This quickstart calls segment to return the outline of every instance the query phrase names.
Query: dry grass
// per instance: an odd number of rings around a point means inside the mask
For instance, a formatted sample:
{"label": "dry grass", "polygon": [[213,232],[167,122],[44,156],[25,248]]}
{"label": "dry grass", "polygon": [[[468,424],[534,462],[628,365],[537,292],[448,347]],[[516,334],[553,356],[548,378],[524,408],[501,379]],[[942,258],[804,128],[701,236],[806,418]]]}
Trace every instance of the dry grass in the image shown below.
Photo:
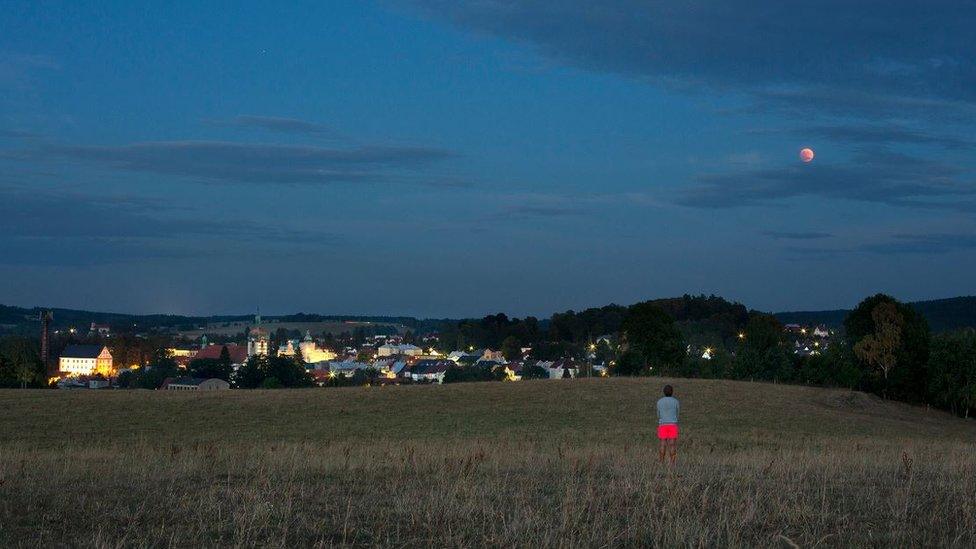
{"label": "dry grass", "polygon": [[615,379],[419,387],[190,394],[185,393],[9,391],[0,394],[0,545],[186,546],[190,545],[593,546],[627,545],[838,546],[974,546],[976,538],[976,423],[848,392],[738,382],[674,380],[684,406],[681,462],[673,469],[656,464],[650,408],[662,380]]}

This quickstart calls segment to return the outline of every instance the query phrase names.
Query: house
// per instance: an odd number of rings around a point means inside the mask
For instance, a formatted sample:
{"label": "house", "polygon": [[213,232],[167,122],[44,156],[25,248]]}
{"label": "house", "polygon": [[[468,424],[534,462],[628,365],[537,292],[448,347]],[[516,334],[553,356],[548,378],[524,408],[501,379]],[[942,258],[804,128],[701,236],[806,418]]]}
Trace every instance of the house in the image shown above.
{"label": "house", "polygon": [[447,370],[455,365],[448,361],[422,360],[416,363],[408,370],[402,370],[414,381],[421,381],[442,383]]}
{"label": "house", "polygon": [[[550,379],[563,379],[568,371],[569,377],[575,378],[577,375],[579,370],[578,365],[569,360],[562,359],[551,363],[543,367],[546,369]],[[542,367],[542,362],[538,364]]]}
{"label": "house", "polygon": [[522,378],[522,371],[524,364],[522,361],[516,361],[514,362],[510,362],[498,365],[495,367],[501,370],[505,375],[505,380],[510,381],[520,381]]}
{"label": "house", "polygon": [[348,377],[352,377],[357,370],[364,370],[370,368],[370,364],[353,361],[332,361],[327,363],[329,369],[335,376],[342,375]]}
{"label": "house", "polygon": [[421,348],[411,344],[401,344],[399,345],[388,343],[377,348],[377,356],[381,357],[386,356],[398,355],[417,356],[423,354],[423,350]]}
{"label": "house", "polygon": [[225,390],[230,388],[230,384],[226,381],[218,378],[211,378],[207,379],[187,377],[179,377],[181,378],[168,379],[164,382],[161,388],[165,390],[192,391],[204,391]]}
{"label": "house", "polygon": [[482,354],[480,361],[489,361],[501,363],[505,360],[502,352],[489,349],[485,349]]}
{"label": "house", "polygon": [[100,324],[92,322],[90,326],[90,330],[89,335],[96,335],[104,337],[109,337],[111,334],[111,329],[109,325],[105,324]]}
{"label": "house", "polygon": [[190,362],[193,360],[197,353],[197,349],[168,348],[166,351],[168,355],[176,362],[179,367],[183,368],[187,368]]}
{"label": "house", "polygon": [[247,361],[248,355],[248,351],[244,346],[235,344],[211,344],[204,347],[198,351],[193,358],[193,360],[202,359],[219,359],[224,348],[226,348],[230,357],[231,365],[236,368],[241,366]]}
{"label": "house", "polygon": [[69,376],[76,376],[100,374],[107,377],[114,376],[113,359],[108,347],[101,345],[68,345],[61,354],[59,358],[59,371]]}

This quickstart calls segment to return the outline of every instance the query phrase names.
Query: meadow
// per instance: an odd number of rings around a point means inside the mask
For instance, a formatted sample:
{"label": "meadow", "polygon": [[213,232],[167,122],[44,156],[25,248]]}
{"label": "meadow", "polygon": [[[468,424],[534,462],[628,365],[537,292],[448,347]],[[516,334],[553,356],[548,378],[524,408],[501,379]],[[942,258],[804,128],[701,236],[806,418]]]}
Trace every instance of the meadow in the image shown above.
{"label": "meadow", "polygon": [[[371,545],[394,546],[840,546],[973,546],[976,542],[976,422],[851,391],[743,382],[649,378],[617,378],[421,386],[194,393],[135,391],[0,391],[0,544],[6,546],[298,546]],[[679,463],[674,468],[657,463],[653,404],[665,380],[674,384],[683,407]]]}

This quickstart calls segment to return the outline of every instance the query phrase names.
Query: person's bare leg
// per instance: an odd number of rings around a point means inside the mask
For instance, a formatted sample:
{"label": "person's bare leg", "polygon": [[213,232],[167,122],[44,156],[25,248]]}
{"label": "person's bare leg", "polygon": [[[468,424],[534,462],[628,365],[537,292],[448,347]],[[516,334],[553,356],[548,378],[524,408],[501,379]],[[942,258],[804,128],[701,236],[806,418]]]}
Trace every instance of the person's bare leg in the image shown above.
{"label": "person's bare leg", "polygon": [[670,461],[673,466],[676,462],[677,452],[676,439],[669,439],[670,455]]}
{"label": "person's bare leg", "polygon": [[665,459],[667,443],[666,439],[660,439],[659,458],[659,462],[663,464]]}

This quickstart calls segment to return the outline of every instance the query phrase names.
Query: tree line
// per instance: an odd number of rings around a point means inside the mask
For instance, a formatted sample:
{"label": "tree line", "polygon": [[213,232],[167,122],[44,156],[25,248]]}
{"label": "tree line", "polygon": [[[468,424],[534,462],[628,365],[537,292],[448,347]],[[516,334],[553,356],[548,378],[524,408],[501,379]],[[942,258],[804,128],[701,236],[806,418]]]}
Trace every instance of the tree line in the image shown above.
{"label": "tree line", "polygon": [[674,318],[654,301],[630,306],[621,328],[621,343],[613,371],[615,375],[661,375],[767,381],[851,388],[875,393],[885,398],[937,406],[967,417],[976,407],[976,333],[971,329],[933,335],[925,318],[913,308],[887,295],[879,294],[865,299],[845,317],[843,334],[831,340],[823,352],[806,355],[796,354],[783,327],[773,315],[749,312],[730,346],[714,348],[709,359],[687,353],[685,339]]}

